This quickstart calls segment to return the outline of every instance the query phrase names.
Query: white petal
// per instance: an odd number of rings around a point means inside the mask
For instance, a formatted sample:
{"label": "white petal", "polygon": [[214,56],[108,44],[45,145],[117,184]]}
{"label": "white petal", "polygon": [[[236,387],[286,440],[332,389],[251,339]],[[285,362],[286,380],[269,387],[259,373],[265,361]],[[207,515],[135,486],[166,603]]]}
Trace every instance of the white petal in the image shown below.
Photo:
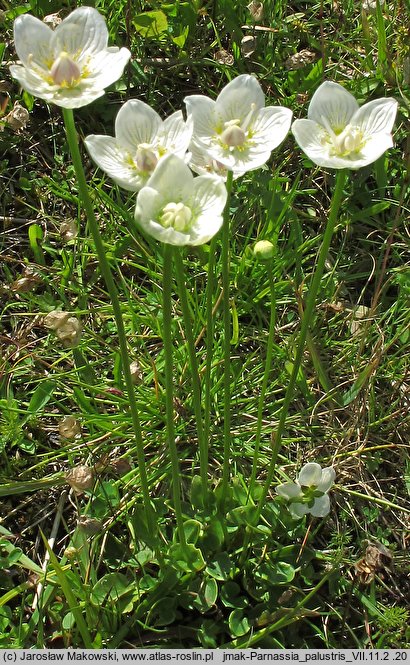
{"label": "white petal", "polygon": [[158,144],[168,152],[172,152],[178,156],[183,157],[187,150],[191,140],[193,129],[193,122],[191,117],[185,122],[181,111],[177,111],[167,118],[163,123],[158,135]]}
{"label": "white petal", "polygon": [[343,130],[350,121],[355,112],[358,110],[359,106],[353,95],[340,85],[334,82],[326,81],[316,91],[313,96],[308,109],[308,118],[322,125],[323,116],[327,120],[333,130],[338,133]]}
{"label": "white petal", "polygon": [[379,133],[391,133],[395,120],[397,112],[398,104],[396,100],[392,98],[374,100],[363,105],[354,115],[351,122],[352,126],[359,127],[366,137]]}
{"label": "white petal", "polygon": [[310,510],[307,504],[299,503],[291,503],[288,507],[292,517],[299,519],[301,518],[310,512]]}
{"label": "white petal", "polygon": [[122,75],[125,67],[130,58],[130,51],[125,48],[109,47],[93,57],[87,66],[90,71],[90,75],[89,79],[93,87],[103,90],[119,79]]}
{"label": "white petal", "polygon": [[261,87],[256,78],[246,74],[244,74],[237,77],[225,86],[217,98],[216,103],[216,114],[221,116],[224,121],[235,119],[240,119],[241,123],[247,116],[251,110],[254,103],[256,109],[263,109],[265,102],[265,97]]}
{"label": "white petal", "polygon": [[322,474],[321,479],[317,486],[318,491],[327,492],[333,486],[336,474],[334,467],[327,467],[322,470]]}
{"label": "white petal", "polygon": [[385,151],[392,147],[393,143],[392,138],[390,134],[377,134],[369,139],[360,151],[360,163],[358,159],[356,166],[350,168],[359,168],[368,164],[371,164],[384,154]]}
{"label": "white petal", "polygon": [[135,212],[135,220],[145,228],[146,224],[151,221],[156,219],[163,208],[165,204],[165,199],[161,192],[148,186],[144,186],[140,191],[137,196]]}
{"label": "white petal", "polygon": [[[47,94],[40,94],[40,92],[34,93],[39,97],[56,105],[65,108],[79,108],[87,105],[98,98],[104,95],[104,90],[99,88],[97,89],[86,85],[84,82],[73,88],[61,88],[56,90],[50,86],[51,92]],[[27,87],[26,89],[30,91]]]}
{"label": "white petal", "polygon": [[223,212],[227,198],[227,191],[222,179],[217,176],[209,175],[205,175],[194,179],[193,190],[192,206],[196,219],[190,230],[190,244],[195,245],[203,244],[207,242],[218,232],[222,225],[223,221]]}
{"label": "white petal", "polygon": [[320,483],[322,475],[322,469],[320,465],[316,463],[306,463],[302,468],[300,472],[297,480],[300,485],[309,487],[316,486]]}
{"label": "white petal", "polygon": [[256,143],[260,144],[264,144],[265,148],[271,151],[279,145],[284,140],[290,129],[292,115],[292,111],[285,107],[276,106],[278,107],[268,107],[261,109],[251,126],[252,132],[254,135],[252,140]]}
{"label": "white petal", "polygon": [[118,140],[122,145],[132,152],[136,152],[139,145],[143,143],[151,144],[156,136],[159,129],[162,123],[160,116],[147,104],[139,100],[128,100],[121,108],[117,115],[115,123],[115,133]]}
{"label": "white petal", "polygon": [[187,116],[192,117],[193,123],[193,136],[202,140],[209,141],[215,132],[215,126],[216,122],[215,117],[215,107],[216,103],[208,97],[201,95],[191,95],[184,99],[187,111]]}
{"label": "white petal", "polygon": [[191,244],[189,235],[180,232],[171,227],[165,228],[154,221],[149,221],[144,227],[145,231],[156,239],[164,243],[179,246],[183,246]]}
{"label": "white petal", "polygon": [[327,494],[323,496],[315,499],[314,504],[309,510],[312,515],[316,517],[325,517],[329,513],[330,509],[330,502],[329,498]]}
{"label": "white petal", "polygon": [[162,193],[165,201],[174,202],[187,201],[191,197],[193,189],[193,176],[191,171],[182,159],[173,154],[169,154],[161,159],[147,183],[148,186]]}
{"label": "white petal", "polygon": [[275,490],[279,495],[284,497],[290,499],[303,496],[302,490],[299,484],[292,482],[287,482],[277,486]]}
{"label": "white petal", "polygon": [[120,186],[129,191],[138,191],[144,186],[148,179],[147,177],[143,177],[129,161],[129,156],[118,143],[117,139],[109,136],[99,135],[88,135],[84,142],[89,153],[94,162]]}
{"label": "white petal", "polygon": [[351,160],[330,155],[330,149],[331,145],[326,141],[326,133],[322,126],[312,120],[305,119],[295,120],[292,125],[291,130],[299,146],[314,163],[320,166],[338,169],[345,168],[356,168],[352,165]]}
{"label": "white petal", "polygon": [[48,71],[49,67],[46,63],[53,58],[51,43],[53,32],[48,26],[38,19],[28,14],[17,17],[14,23],[14,35],[15,49],[19,58],[25,66],[30,67],[34,65]]}
{"label": "white petal", "polygon": [[95,8],[83,6],[76,9],[56,28],[53,35],[52,44],[55,50],[56,58],[62,50],[75,57],[78,62],[84,57],[96,54],[103,50],[107,47],[108,39],[108,32],[104,18]]}
{"label": "white petal", "polygon": [[17,65],[10,65],[10,74],[19,82],[21,86],[31,94],[39,97],[43,99],[51,100],[56,90],[56,86],[52,86],[30,69]]}

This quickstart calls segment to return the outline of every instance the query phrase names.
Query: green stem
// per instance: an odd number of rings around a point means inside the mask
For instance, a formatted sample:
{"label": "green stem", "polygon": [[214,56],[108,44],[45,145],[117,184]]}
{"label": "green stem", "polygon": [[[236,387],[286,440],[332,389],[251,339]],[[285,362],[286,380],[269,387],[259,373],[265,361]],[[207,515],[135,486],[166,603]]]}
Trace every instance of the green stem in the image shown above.
{"label": "green stem", "polygon": [[270,373],[272,367],[273,347],[275,335],[276,315],[276,301],[275,286],[271,263],[266,264],[270,289],[270,319],[266,355],[265,367],[261,390],[259,399],[254,452],[252,470],[249,486],[248,496],[252,501],[254,487],[256,478],[261,437],[263,408],[265,403],[265,397]]}
{"label": "green stem", "polygon": [[118,294],[106,255],[106,251],[101,236],[88,189],[81,158],[75,125],[73,111],[69,109],[63,109],[63,115],[67,138],[76,175],[80,196],[87,215],[88,225],[92,235],[99,263],[100,270],[105,282],[109,295],[116,323],[124,378],[127,390],[132,421],[137,447],[137,458],[144,504],[146,512],[148,526],[152,534],[159,532],[151,502],[146,467],[143,441],[135,392],[130,370],[130,361],[128,353],[126,336]]}
{"label": "green stem", "polygon": [[203,498],[206,500],[207,492],[208,470],[208,450],[207,441],[204,437],[201,402],[201,389],[194,337],[187,295],[185,278],[184,267],[180,251],[175,251],[174,255],[175,261],[178,290],[183,314],[185,333],[187,341],[190,364],[193,391],[194,407],[200,455],[200,475],[202,483]]}
{"label": "green stem", "polygon": [[179,540],[182,546],[186,546],[185,531],[184,533],[180,488],[180,471],[177,448],[175,438],[174,415],[173,386],[173,356],[172,333],[172,264],[174,253],[174,249],[172,245],[164,244],[163,271],[163,341],[165,357],[165,369],[166,429],[168,446],[171,464],[171,473],[173,504],[176,518]]}
{"label": "green stem", "polygon": [[224,212],[224,217],[222,231],[222,250],[221,254],[222,266],[223,306],[224,340],[223,367],[224,366],[223,398],[224,404],[223,451],[223,470],[221,492],[220,496],[221,506],[223,506],[226,498],[230,476],[231,432],[231,380],[230,357],[231,325],[230,298],[230,255],[229,250],[230,228],[230,197],[232,188],[233,172],[228,171],[226,183],[227,195],[227,200]]}
{"label": "green stem", "polygon": [[214,272],[216,245],[217,241],[215,235],[211,241],[209,249],[206,307],[207,314],[206,319],[206,354],[205,377],[204,414],[204,438],[207,448],[207,460],[209,453],[210,431],[211,405],[211,374],[213,355],[214,341],[213,301],[215,286],[215,276]]}
{"label": "green stem", "polygon": [[259,519],[275,473],[276,462],[281,446],[284,428],[290,404],[293,398],[296,381],[302,361],[306,340],[314,311],[317,295],[324,271],[325,263],[337,220],[347,176],[347,170],[341,170],[337,173],[335,186],[328,219],[317,261],[316,267],[309,290],[299,336],[298,345],[289,382],[282,407],[278,424],[275,434],[272,456],[258,506],[257,514]]}

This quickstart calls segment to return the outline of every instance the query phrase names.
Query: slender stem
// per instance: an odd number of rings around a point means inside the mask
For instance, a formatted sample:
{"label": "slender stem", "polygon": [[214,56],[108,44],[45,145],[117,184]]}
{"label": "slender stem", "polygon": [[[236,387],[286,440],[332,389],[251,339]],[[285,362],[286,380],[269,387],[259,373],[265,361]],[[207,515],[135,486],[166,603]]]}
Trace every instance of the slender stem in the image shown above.
{"label": "slender stem", "polygon": [[224,218],[222,232],[222,251],[221,255],[222,263],[223,307],[224,337],[224,350],[223,357],[224,371],[223,394],[224,408],[223,447],[224,452],[221,496],[220,494],[222,507],[226,498],[230,475],[231,431],[231,380],[230,357],[231,325],[230,300],[230,257],[229,248],[230,226],[230,198],[232,187],[233,173],[228,171],[226,184],[227,194],[227,200],[224,212]]}
{"label": "slender stem", "polygon": [[109,295],[116,323],[124,378],[127,390],[132,421],[137,447],[137,458],[144,504],[146,512],[148,527],[152,534],[158,534],[158,528],[151,502],[146,467],[143,441],[135,392],[130,370],[130,361],[128,353],[126,336],[118,294],[106,256],[105,250],[89,193],[82,163],[78,142],[73,113],[72,109],[63,109],[63,115],[67,138],[76,175],[80,196],[87,215],[88,225],[93,238],[98,258],[100,270],[105,282]]}
{"label": "slender stem", "polygon": [[211,241],[209,249],[206,306],[207,315],[206,318],[206,354],[205,377],[204,414],[204,438],[207,448],[207,461],[209,457],[210,427],[211,409],[211,374],[214,345],[214,328],[213,305],[213,301],[215,286],[215,276],[214,272],[216,245],[217,241],[215,235]]}
{"label": "slender stem", "polygon": [[317,261],[316,267],[309,290],[299,336],[298,345],[289,382],[285,396],[276,432],[274,434],[274,444],[272,452],[272,456],[258,506],[258,518],[259,518],[266,500],[267,495],[273,479],[277,459],[281,446],[284,428],[290,404],[293,398],[296,381],[298,375],[315,306],[316,298],[324,271],[325,263],[337,220],[347,176],[347,170],[341,170],[337,173],[335,186],[328,219]]}
{"label": "slender stem", "polygon": [[174,415],[173,384],[173,356],[172,333],[172,262],[174,254],[174,249],[172,245],[164,244],[163,271],[163,341],[165,356],[166,426],[166,432],[171,464],[171,473],[173,504],[176,518],[179,540],[182,546],[186,546],[185,531],[184,533],[180,489],[180,471],[177,448],[175,438]]}
{"label": "slender stem", "polygon": [[272,365],[273,347],[275,335],[276,313],[276,301],[275,286],[271,263],[269,261],[266,265],[270,289],[270,319],[266,355],[265,367],[261,390],[259,399],[255,440],[255,444],[251,477],[250,479],[248,497],[252,500],[253,493],[256,477],[261,437],[263,408],[265,403],[265,398],[269,377]]}
{"label": "slender stem", "polygon": [[180,251],[176,250],[174,254],[178,289],[182,310],[184,322],[185,333],[187,341],[190,364],[194,403],[194,407],[200,455],[200,475],[202,483],[203,497],[206,501],[207,491],[208,467],[208,450],[207,441],[204,437],[201,402],[201,389],[196,351],[192,325],[192,320],[190,314],[185,281],[184,267]]}

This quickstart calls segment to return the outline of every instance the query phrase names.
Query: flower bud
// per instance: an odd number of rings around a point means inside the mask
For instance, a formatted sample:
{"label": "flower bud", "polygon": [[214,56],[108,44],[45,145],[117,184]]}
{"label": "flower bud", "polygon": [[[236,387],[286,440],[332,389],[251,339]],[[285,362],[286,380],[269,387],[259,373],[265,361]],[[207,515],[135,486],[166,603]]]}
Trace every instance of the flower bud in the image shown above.
{"label": "flower bud", "polygon": [[247,7],[254,21],[262,21],[262,20],[264,16],[264,7],[263,3],[256,0],[252,0],[252,1]]}
{"label": "flower bud", "polygon": [[140,365],[137,361],[133,361],[130,365],[130,371],[132,380],[134,384],[134,385],[142,383],[143,375]]}
{"label": "flower bud", "polygon": [[81,337],[82,328],[81,323],[76,317],[69,317],[63,325],[59,326],[56,330],[57,337],[58,337],[65,347],[72,347],[76,346],[79,342]]}
{"label": "flower bud", "polygon": [[60,228],[60,233],[61,237],[64,242],[68,242],[73,239],[77,237],[78,233],[78,228],[75,220],[71,219],[67,219],[61,223]]}
{"label": "flower bud", "polygon": [[266,240],[261,240],[256,243],[254,247],[253,253],[255,258],[260,261],[267,261],[271,260],[274,256],[275,252],[274,245],[270,241]]}
{"label": "flower bud", "polygon": [[68,415],[61,420],[59,424],[59,434],[62,439],[67,439],[71,440],[75,438],[81,434],[81,426],[79,421],[72,415]]}
{"label": "flower bud", "polygon": [[65,480],[76,493],[82,493],[84,490],[92,488],[94,484],[94,469],[85,465],[80,465],[68,471],[65,475]]}

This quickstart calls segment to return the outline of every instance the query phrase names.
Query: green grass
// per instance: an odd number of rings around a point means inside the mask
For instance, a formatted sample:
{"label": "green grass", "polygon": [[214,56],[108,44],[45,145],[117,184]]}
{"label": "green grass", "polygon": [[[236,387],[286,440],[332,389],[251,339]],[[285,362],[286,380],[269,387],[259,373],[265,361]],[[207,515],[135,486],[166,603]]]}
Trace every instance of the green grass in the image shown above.
{"label": "green grass", "polygon": [[[21,92],[5,66],[13,61],[12,23],[16,14],[27,11],[41,17],[57,10],[66,15],[75,5],[59,0],[33,0],[26,5],[0,0],[2,31],[0,53],[5,70],[4,112],[0,119],[1,208],[0,265],[0,647],[120,647],[409,648],[408,530],[410,509],[409,414],[410,291],[408,238],[409,146],[406,128],[409,114],[408,45],[406,39],[409,13],[405,3],[388,3],[364,22],[356,2],[265,2],[263,19],[254,24],[245,2],[132,3],[104,0],[94,3],[107,19],[112,43],[130,47],[133,63],[103,99],[75,113],[79,134],[112,133],[115,115],[126,98],[142,98],[164,116],[181,107],[186,94],[215,94],[238,73],[255,73],[270,103],[291,107],[295,118],[306,116],[307,103],[323,79],[341,82],[361,103],[382,96],[393,96],[400,102],[392,149],[375,164],[350,174],[317,300],[315,316],[287,420],[274,481],[257,526],[247,499],[270,322],[270,287],[266,267],[252,258],[254,241],[267,238],[278,243],[273,270],[277,311],[272,363],[263,408],[255,502],[268,472],[273,441],[296,351],[300,321],[333,194],[334,175],[311,165],[289,135],[265,167],[235,180],[231,205],[231,480],[222,515],[217,502],[223,466],[223,302],[215,308],[209,451],[211,499],[205,501],[199,486],[198,440],[182,310],[175,280],[172,285],[175,435],[179,461],[185,536],[194,560],[188,564],[179,545],[170,488],[170,461],[165,437],[166,407],[162,285],[164,247],[139,233],[132,222],[135,197],[117,188],[83,155],[98,221],[118,289],[131,360],[137,360],[142,374],[135,388],[153,507],[161,536],[160,547],[148,525],[137,462],[137,449],[121,367],[116,324],[79,198],[60,111]],[[308,460],[334,466],[337,474],[329,518],[295,521],[275,495],[274,486],[294,477]],[[206,357],[206,293],[209,246],[183,250],[199,374],[204,381]],[[83,334],[76,350],[64,348],[42,318],[56,307],[73,313],[82,320]],[[82,465],[93,468],[93,485],[77,496],[65,481],[65,473]],[[16,132],[6,118],[17,101],[30,111],[30,123]],[[59,425],[66,414],[78,417],[82,434],[70,441],[59,436]],[[306,47],[315,54],[313,62],[296,71],[285,68],[288,58]],[[255,35],[257,48],[249,59],[241,55],[242,36]],[[74,219],[79,234],[68,242],[60,235],[61,223]],[[221,247],[217,240],[215,303],[221,293]],[[155,10],[156,31],[146,34],[141,13]],[[45,576],[41,570],[52,534],[54,540]],[[221,61],[221,48],[232,57],[230,66]]]}

